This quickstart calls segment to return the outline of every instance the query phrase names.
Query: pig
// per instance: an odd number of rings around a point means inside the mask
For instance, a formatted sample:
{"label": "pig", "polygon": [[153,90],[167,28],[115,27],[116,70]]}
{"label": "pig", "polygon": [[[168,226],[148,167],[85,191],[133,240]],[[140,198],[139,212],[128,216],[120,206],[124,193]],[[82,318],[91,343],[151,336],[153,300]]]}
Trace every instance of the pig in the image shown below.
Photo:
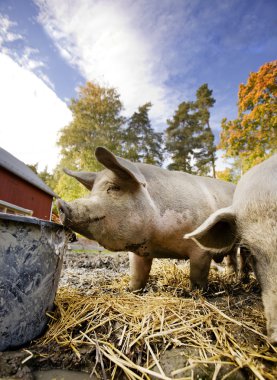
{"label": "pig", "polygon": [[199,227],[192,232],[185,235],[185,239],[190,239],[198,244],[200,248],[215,253],[228,251],[237,242],[242,246],[245,254],[248,254],[248,259],[261,286],[263,303],[267,322],[267,333],[271,342],[277,344],[277,153],[271,157],[260,164],[254,167],[244,174],[237,185],[232,203],[229,207],[220,209],[211,214]]}
{"label": "pig", "polygon": [[183,234],[192,231],[208,217],[213,212],[222,207],[226,207],[231,204],[235,186],[227,182],[207,177],[196,176],[183,172],[171,171],[152,165],[140,163],[135,163],[115,155],[104,147],[97,147],[95,153],[96,159],[106,168],[98,173],[86,172],[76,172],[65,169],[66,173],[75,178],[91,191],[89,196],[67,203],[61,199],[56,200],[61,220],[64,225],[90,239],[96,240],[99,244],[112,251],[130,251],[130,290],[134,291],[144,288],[147,282],[151,268],[153,258],[167,258],[190,259],[190,280],[192,288],[206,288],[207,280],[212,256],[209,250],[203,250],[194,241],[183,240]]}

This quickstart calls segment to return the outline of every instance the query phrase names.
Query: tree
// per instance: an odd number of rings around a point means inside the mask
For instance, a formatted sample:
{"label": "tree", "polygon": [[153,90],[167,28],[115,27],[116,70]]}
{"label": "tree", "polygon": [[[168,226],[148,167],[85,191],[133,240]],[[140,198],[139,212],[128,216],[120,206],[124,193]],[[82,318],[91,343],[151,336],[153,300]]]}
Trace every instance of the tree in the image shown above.
{"label": "tree", "polygon": [[169,166],[169,169],[182,170],[201,175],[206,175],[212,170],[213,176],[215,176],[215,155],[214,136],[211,130],[209,122],[210,116],[209,108],[211,108],[216,101],[212,96],[212,90],[209,89],[207,84],[203,84],[197,91],[196,96],[196,101],[182,102],[175,113],[172,120],[167,120],[168,126],[166,130],[166,147],[171,156],[172,162]]}
{"label": "tree", "polygon": [[67,175],[63,172],[61,167],[57,167],[55,173],[58,179],[55,188],[55,193],[57,194],[66,201],[71,201],[77,198],[82,197],[89,193],[89,191],[79,182],[75,179]]}
{"label": "tree", "polygon": [[34,173],[38,175],[38,162],[34,164],[27,164],[27,165]]}
{"label": "tree", "polygon": [[226,167],[224,170],[220,171],[216,171],[216,177],[219,179],[234,183],[236,184],[239,180],[240,178],[240,174],[239,170],[235,164],[234,166],[230,167]]}
{"label": "tree", "polygon": [[94,158],[94,151],[97,146],[101,145],[106,147],[117,154],[121,154],[123,126],[125,119],[121,114],[123,107],[118,94],[114,88],[110,88],[102,87],[89,81],[85,86],[80,87],[78,99],[71,100],[70,108],[73,114],[73,118],[72,122],[61,130],[58,144],[61,148],[61,163],[73,169],[84,170],[98,170],[100,166]]}
{"label": "tree", "polygon": [[195,164],[198,174],[203,175],[207,175],[212,167],[212,174],[214,178],[216,177],[215,166],[215,157],[216,147],[214,143],[214,136],[211,129],[210,124],[210,114],[209,109],[214,106],[215,100],[212,96],[213,91],[209,89],[207,84],[203,84],[203,85],[199,87],[196,93],[196,99],[195,106],[198,116],[201,127],[201,131],[198,137],[199,150],[194,152]]}
{"label": "tree", "polygon": [[257,72],[251,72],[249,76],[246,84],[241,84],[239,88],[238,99],[238,118],[229,122],[226,118],[222,120],[222,127],[221,138],[219,147],[225,150],[227,157],[239,158],[242,164],[242,171],[244,172],[274,153],[277,149],[277,61],[273,61],[262,65]]}
{"label": "tree", "polygon": [[48,171],[48,167],[46,166],[43,171],[39,172],[38,174],[43,181],[52,189],[56,186],[56,182],[55,179],[54,174],[49,173]]}
{"label": "tree", "polygon": [[168,168],[172,170],[182,170],[191,173],[193,172],[192,160],[194,151],[196,147],[196,141],[195,136],[199,129],[199,125],[198,120],[193,112],[194,107],[192,102],[182,102],[175,113],[172,120],[167,120],[168,127],[166,130],[166,149],[170,152],[172,163],[169,164]]}
{"label": "tree", "polygon": [[37,175],[42,179],[44,183],[48,185],[51,189],[54,189],[56,182],[53,174],[49,173],[48,170],[47,166],[45,167],[43,171],[39,172],[38,167],[38,163],[34,163],[36,164],[32,164],[26,165]]}
{"label": "tree", "polygon": [[84,187],[75,180],[63,173],[62,168],[85,171],[96,171],[102,168],[94,156],[94,151],[97,146],[104,146],[118,154],[122,154],[123,127],[125,119],[121,114],[123,107],[118,94],[114,88],[106,88],[90,82],[87,82],[85,86],[79,88],[78,98],[71,100],[70,108],[72,112],[73,118],[72,122],[61,130],[57,144],[61,147],[61,160],[54,173],[56,181],[55,192],[66,200],[71,200],[81,196],[87,193]]}
{"label": "tree", "polygon": [[162,149],[162,133],[156,132],[154,130],[151,126],[151,123],[148,114],[152,104],[149,102],[138,108],[138,112],[134,112],[134,113],[129,120],[127,127],[125,131],[125,149],[124,156],[132,160],[146,163],[151,164],[162,165],[163,158]]}

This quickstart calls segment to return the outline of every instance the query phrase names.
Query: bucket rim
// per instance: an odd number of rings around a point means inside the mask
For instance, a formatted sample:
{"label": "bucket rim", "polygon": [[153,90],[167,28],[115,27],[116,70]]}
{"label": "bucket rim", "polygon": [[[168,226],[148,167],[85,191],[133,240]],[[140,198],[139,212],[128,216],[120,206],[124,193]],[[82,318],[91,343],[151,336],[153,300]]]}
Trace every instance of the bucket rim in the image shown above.
{"label": "bucket rim", "polygon": [[65,226],[62,225],[57,223],[41,219],[34,217],[28,216],[24,216],[12,214],[4,213],[0,212],[0,221],[3,220],[13,221],[18,222],[43,226],[47,226],[53,228],[58,228],[66,230]]}

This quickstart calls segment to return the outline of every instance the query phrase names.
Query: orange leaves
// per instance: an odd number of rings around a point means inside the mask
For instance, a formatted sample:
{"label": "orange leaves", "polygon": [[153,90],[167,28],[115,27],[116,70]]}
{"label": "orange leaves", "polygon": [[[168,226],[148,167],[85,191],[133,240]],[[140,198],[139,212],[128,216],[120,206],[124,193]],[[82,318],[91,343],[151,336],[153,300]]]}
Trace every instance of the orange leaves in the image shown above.
{"label": "orange leaves", "polygon": [[222,120],[222,127],[220,148],[226,150],[226,156],[237,158],[241,161],[244,172],[252,166],[260,162],[267,157],[277,151],[277,61],[273,61],[263,65],[258,71],[250,73],[249,77],[246,83],[239,86],[238,119],[232,121]]}
{"label": "orange leaves", "polygon": [[252,110],[260,104],[271,103],[276,105],[277,91],[277,60],[267,63],[261,67],[257,73],[250,73],[249,77],[246,84],[241,84],[239,90],[239,112],[241,113]]}

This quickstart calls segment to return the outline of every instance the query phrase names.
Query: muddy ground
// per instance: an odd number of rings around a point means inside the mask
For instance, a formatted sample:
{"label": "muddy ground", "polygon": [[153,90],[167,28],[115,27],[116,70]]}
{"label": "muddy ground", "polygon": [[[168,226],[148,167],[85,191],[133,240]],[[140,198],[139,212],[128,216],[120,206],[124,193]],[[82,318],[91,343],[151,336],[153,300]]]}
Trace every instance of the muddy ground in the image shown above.
{"label": "muddy ground", "polygon": [[[73,351],[65,347],[61,347],[55,342],[43,347],[35,341],[26,346],[17,350],[0,353],[0,379],[21,379],[25,380],[59,378],[69,379],[66,373],[62,375],[49,377],[41,377],[37,370],[62,369],[80,371],[90,374],[95,364],[95,350],[84,347],[81,352],[81,358],[77,357]],[[88,242],[82,240],[73,244],[65,256],[64,263],[59,286],[79,289],[85,294],[89,294],[94,288],[95,283],[111,282],[120,276],[128,274],[128,254],[124,252],[120,253],[110,253]],[[251,294],[243,291],[238,282],[231,283],[232,295],[224,291],[216,289],[216,285],[211,284],[209,291],[205,296],[211,303],[226,309],[226,304],[232,312],[232,318],[242,319],[242,309],[244,314],[251,314],[251,309],[260,310],[262,323],[264,323],[263,310],[258,283],[251,287]],[[181,366],[184,359],[184,350],[180,355],[180,349],[176,348],[163,355],[160,360],[161,365],[169,372]],[[214,375],[214,370],[201,372],[201,368],[193,374],[194,379],[223,379],[226,373],[231,369],[226,367],[224,371],[219,372],[217,376]],[[237,335],[238,343],[243,342],[253,346],[258,346],[257,336],[245,333],[244,335],[238,330]],[[253,375],[243,369],[235,372],[233,376],[228,377],[228,379],[256,379]],[[155,292],[158,286],[154,275],[150,279],[146,292]],[[191,297],[188,289],[179,289],[177,297]],[[264,363],[268,366],[269,379],[274,379],[272,364]],[[193,348],[187,354],[188,358],[194,355]],[[177,265],[184,266],[184,262],[178,262]],[[169,288],[169,292],[174,291],[176,296],[176,291]],[[91,378],[95,380],[94,374]],[[263,333],[266,333],[265,327]],[[188,379],[192,377],[187,375]],[[118,377],[122,379],[126,377]]]}

